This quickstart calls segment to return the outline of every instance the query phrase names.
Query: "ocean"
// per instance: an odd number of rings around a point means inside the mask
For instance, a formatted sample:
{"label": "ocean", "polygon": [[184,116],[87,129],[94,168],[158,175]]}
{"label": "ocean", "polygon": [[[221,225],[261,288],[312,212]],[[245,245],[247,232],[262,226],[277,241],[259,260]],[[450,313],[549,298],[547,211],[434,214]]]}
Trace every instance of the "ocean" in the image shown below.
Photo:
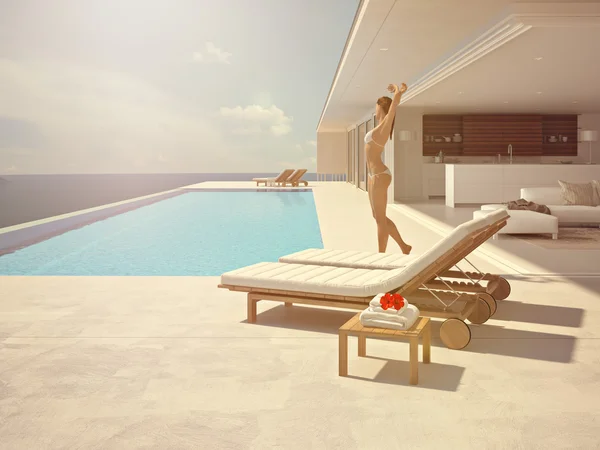
{"label": "ocean", "polygon": [[[276,173],[194,173],[190,174],[55,174],[33,175],[0,175],[0,228],[6,227],[46,218],[151,194],[206,181],[248,181],[256,177],[274,177]],[[307,181],[316,181],[316,174],[312,173],[304,176]]]}

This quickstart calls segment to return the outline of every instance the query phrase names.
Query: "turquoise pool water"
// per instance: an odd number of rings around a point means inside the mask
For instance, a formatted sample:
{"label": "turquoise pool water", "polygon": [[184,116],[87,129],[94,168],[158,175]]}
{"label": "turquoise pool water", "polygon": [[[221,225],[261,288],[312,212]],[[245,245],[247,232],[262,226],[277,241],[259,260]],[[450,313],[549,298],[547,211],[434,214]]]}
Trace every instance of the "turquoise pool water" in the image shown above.
{"label": "turquoise pool water", "polygon": [[233,269],[263,261],[277,261],[280,256],[307,248],[323,248],[322,240],[312,191],[210,191],[206,192],[189,192],[87,225],[0,257],[0,275],[166,276],[216,276]]}

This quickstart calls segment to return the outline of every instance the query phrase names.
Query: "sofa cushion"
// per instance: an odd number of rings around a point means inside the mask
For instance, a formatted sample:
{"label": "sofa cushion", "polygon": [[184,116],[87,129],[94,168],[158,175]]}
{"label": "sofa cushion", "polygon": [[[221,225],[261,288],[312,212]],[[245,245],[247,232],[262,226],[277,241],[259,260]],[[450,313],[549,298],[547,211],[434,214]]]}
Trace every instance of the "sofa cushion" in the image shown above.
{"label": "sofa cushion", "polygon": [[585,183],[581,184],[575,183],[571,183],[560,180],[558,182],[561,188],[561,191],[564,204],[569,205],[596,206],[594,202],[594,186],[590,183]]}
{"label": "sofa cushion", "polygon": [[593,224],[600,223],[600,207],[577,205],[548,205],[551,211],[551,214],[559,219],[559,223],[564,224],[568,223],[575,224]]}

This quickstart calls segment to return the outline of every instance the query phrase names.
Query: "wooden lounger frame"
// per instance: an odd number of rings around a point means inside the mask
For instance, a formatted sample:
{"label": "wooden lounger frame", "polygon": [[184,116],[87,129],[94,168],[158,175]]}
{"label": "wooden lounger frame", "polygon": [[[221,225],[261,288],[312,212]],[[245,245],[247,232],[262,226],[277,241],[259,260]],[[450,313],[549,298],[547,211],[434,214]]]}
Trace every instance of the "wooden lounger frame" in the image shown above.
{"label": "wooden lounger frame", "polygon": [[[460,292],[485,293],[492,295],[495,300],[505,300],[510,294],[511,289],[509,283],[502,276],[481,272],[474,264],[470,262],[467,256],[498,232],[502,228],[506,225],[506,219],[502,219],[488,226],[484,232],[475,238],[469,246],[465,246],[460,253],[456,254],[456,261],[449,269],[439,273],[437,279],[433,279],[425,284],[432,289],[444,289],[448,288]],[[464,271],[457,266],[463,259],[476,270],[476,272]],[[462,282],[447,280],[443,278],[464,279],[469,280],[466,282]],[[480,281],[487,281],[487,285],[483,286]]]}
{"label": "wooden lounger frame", "polygon": [[[491,309],[488,303],[481,299],[479,293],[458,292],[451,288],[447,290],[437,290],[430,287],[434,279],[439,278],[439,274],[444,274],[478,246],[495,234],[500,229],[506,225],[507,218],[503,218],[495,223],[482,229],[476,230],[468,235],[443,255],[403,285],[391,291],[400,293],[417,306],[423,315],[436,318],[457,319],[465,326],[463,320],[468,319],[473,323],[483,323],[491,316]],[[259,300],[280,301],[291,307],[293,303],[360,310],[365,309],[371,300],[373,296],[363,297],[346,296],[261,288],[223,284],[219,284],[219,288],[224,288],[234,291],[247,293],[248,323],[255,323],[257,314],[257,304]],[[455,348],[463,348],[470,340],[470,331],[465,345]],[[456,323],[452,323],[453,330],[459,331]],[[447,285],[446,281],[441,282]]]}
{"label": "wooden lounger frame", "polygon": [[287,179],[283,181],[282,185],[285,186],[290,185],[294,187],[298,187],[301,182],[304,186],[308,186],[308,182],[305,180],[300,179],[306,174],[307,170],[308,169],[299,169],[290,175]]}

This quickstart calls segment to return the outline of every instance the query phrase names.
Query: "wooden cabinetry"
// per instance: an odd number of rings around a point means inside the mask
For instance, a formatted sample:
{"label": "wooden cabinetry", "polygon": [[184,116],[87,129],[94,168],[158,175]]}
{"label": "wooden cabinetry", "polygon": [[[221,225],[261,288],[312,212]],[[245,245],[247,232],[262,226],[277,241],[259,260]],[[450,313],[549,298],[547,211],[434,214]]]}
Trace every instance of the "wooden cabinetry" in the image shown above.
{"label": "wooden cabinetry", "polygon": [[578,119],[577,115],[551,115],[547,116],[543,116],[543,154],[554,156],[577,156],[578,126]]}
{"label": "wooden cabinetry", "polygon": [[[512,145],[514,156],[577,156],[578,119],[577,115],[496,114],[478,115],[423,115],[423,156],[436,156],[441,150],[446,155],[482,156],[507,155],[508,145]],[[454,135],[460,135],[460,142],[454,142]],[[446,142],[449,137],[452,142]]]}
{"label": "wooden cabinetry", "polygon": [[[462,120],[462,116],[458,115],[425,115],[423,118],[423,155],[428,156],[436,156],[441,150],[446,155],[462,155],[462,142],[453,142],[452,138],[457,134],[462,136],[462,131],[463,125]],[[451,142],[446,142],[448,138]]]}
{"label": "wooden cabinetry", "polygon": [[507,154],[509,145],[513,146],[513,155],[531,156],[542,155],[542,148],[543,136],[541,115],[469,115],[463,117],[463,155],[468,156]]}

